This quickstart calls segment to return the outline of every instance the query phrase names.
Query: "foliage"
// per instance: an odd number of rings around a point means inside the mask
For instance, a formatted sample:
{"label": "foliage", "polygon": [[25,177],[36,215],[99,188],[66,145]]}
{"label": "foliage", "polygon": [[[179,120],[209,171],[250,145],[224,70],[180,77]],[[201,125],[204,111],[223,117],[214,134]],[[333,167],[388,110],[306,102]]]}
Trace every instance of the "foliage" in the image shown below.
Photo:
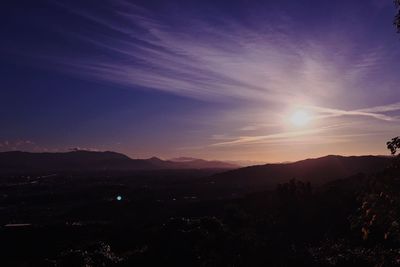
{"label": "foliage", "polygon": [[400,137],[395,137],[393,138],[389,141],[387,143],[387,147],[391,152],[392,155],[395,155],[397,152],[399,148],[400,150]]}
{"label": "foliage", "polygon": [[[400,246],[400,197],[398,193],[400,190],[400,174],[398,166],[398,156],[393,164],[387,167],[384,171],[369,178],[364,189],[359,192],[357,199],[359,207],[353,214],[349,216],[351,227],[356,236],[362,241],[362,245],[372,249],[382,251],[379,253],[386,253],[385,257],[390,259],[391,262],[395,261],[399,264],[400,260],[398,253],[396,257],[390,257],[394,255],[389,251],[399,250]],[[387,143],[387,147],[391,152],[392,155],[396,155],[400,146],[400,137],[395,137]]]}
{"label": "foliage", "polygon": [[347,240],[345,239],[338,239],[336,240],[326,240],[314,247],[311,247],[309,250],[317,266],[359,266],[368,267],[366,266],[375,267],[387,267],[398,266],[400,263],[400,248],[387,248],[380,246],[370,247],[360,246],[356,246]]}
{"label": "foliage", "polygon": [[392,247],[396,247],[400,246],[400,223],[399,219],[400,213],[400,198],[397,191],[400,190],[400,181],[391,175],[386,173],[373,178],[369,181],[370,184],[367,190],[363,191],[358,197],[359,207],[355,213],[350,217],[351,227],[367,245],[383,245]]}

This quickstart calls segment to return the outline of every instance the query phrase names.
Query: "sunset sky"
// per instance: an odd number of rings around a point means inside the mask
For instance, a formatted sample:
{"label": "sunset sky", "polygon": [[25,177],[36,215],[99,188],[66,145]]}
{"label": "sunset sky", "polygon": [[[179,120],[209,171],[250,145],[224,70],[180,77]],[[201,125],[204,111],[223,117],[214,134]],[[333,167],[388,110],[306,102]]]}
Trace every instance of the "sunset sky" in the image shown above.
{"label": "sunset sky", "polygon": [[372,154],[387,154],[385,142],[400,133],[400,37],[393,25],[395,10],[392,0],[340,1],[315,0],[233,1],[135,1],[122,0],[96,1],[50,1],[13,1],[0,10],[0,150],[65,151],[74,147],[122,152],[134,158],[191,156],[209,159],[273,162],[288,161],[331,154],[351,155]]}

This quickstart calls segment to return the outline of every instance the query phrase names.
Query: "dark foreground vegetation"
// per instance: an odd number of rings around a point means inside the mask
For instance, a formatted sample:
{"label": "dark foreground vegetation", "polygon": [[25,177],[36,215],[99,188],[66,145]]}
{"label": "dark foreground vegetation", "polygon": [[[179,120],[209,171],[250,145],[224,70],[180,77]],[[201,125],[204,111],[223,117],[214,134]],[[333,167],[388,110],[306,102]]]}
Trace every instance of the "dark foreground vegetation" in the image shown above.
{"label": "dark foreground vegetation", "polygon": [[[302,177],[293,176],[284,182],[268,187],[251,187],[241,191],[227,183],[218,183],[218,175],[209,178],[213,171],[202,170],[150,171],[130,173],[64,173],[13,177],[9,176],[2,177],[0,191],[0,214],[1,266],[234,266],[398,266],[400,262],[400,196],[400,166],[394,158],[373,174],[355,173],[349,177],[318,184],[311,183]],[[388,144],[394,155],[397,150],[398,138]]]}

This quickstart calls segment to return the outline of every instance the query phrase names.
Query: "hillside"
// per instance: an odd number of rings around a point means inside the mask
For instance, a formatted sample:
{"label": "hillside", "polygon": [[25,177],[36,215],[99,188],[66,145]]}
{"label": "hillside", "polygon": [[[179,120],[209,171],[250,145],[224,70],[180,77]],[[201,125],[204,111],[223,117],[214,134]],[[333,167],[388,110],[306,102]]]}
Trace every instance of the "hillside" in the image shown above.
{"label": "hillside", "polygon": [[386,167],[391,161],[391,157],[377,156],[352,156],[348,157],[332,155],[313,159],[308,159],[290,163],[269,164],[253,166],[237,169],[218,174],[213,176],[214,183],[229,183],[239,187],[242,186],[262,186],[275,185],[279,183],[285,182],[293,178],[304,181],[308,181],[314,184],[323,184],[332,180],[344,178],[360,173],[369,174],[380,170]]}

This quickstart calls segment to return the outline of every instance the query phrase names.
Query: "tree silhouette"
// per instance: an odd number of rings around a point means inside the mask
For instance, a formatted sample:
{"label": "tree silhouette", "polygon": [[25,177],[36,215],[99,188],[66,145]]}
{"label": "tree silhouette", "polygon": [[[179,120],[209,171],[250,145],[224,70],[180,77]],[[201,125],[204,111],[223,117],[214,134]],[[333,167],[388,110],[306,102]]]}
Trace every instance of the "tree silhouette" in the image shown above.
{"label": "tree silhouette", "polygon": [[396,137],[395,137],[391,139],[391,140],[387,142],[387,147],[391,152],[392,155],[395,155],[400,148],[400,136]]}

